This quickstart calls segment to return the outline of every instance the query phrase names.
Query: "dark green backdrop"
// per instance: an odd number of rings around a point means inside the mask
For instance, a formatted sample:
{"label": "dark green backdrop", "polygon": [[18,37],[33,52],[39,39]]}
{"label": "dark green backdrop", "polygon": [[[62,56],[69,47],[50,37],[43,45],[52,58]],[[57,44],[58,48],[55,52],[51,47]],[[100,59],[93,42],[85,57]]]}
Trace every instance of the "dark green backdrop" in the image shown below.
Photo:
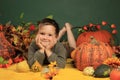
{"label": "dark green backdrop", "polygon": [[[19,22],[19,17],[22,12],[24,12],[24,16],[23,20],[27,22],[27,21],[29,22],[30,21],[35,22],[49,15],[53,15],[55,20],[58,22],[61,27],[63,26],[65,22],[69,22],[75,26],[82,26],[91,22],[94,23],[100,23],[103,19],[111,24],[113,23],[117,25],[118,33],[116,38],[120,39],[119,37],[120,33],[119,31],[120,27],[120,0],[0,0],[0,23],[4,24],[5,23],[9,21],[9,20],[12,21],[13,24],[18,24]],[[73,31],[76,37],[76,31],[77,30]],[[116,42],[119,43],[119,41]]]}

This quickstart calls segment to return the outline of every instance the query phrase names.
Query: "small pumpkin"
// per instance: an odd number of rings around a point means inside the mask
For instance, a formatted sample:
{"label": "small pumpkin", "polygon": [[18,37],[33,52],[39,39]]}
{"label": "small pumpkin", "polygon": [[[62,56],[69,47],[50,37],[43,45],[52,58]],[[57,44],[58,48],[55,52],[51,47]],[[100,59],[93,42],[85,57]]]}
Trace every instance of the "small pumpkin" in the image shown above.
{"label": "small pumpkin", "polygon": [[89,42],[84,42],[80,44],[75,52],[73,58],[74,56],[75,67],[76,65],[77,69],[82,70],[86,67],[90,66],[94,67],[94,69],[98,66],[103,63],[104,60],[110,57],[112,57],[112,56],[114,52],[113,50],[108,43],[104,43],[96,40],[92,35],[91,37],[91,41]]}
{"label": "small pumpkin", "polygon": [[113,69],[110,73],[110,80],[120,80],[120,68],[116,68],[118,69]]}

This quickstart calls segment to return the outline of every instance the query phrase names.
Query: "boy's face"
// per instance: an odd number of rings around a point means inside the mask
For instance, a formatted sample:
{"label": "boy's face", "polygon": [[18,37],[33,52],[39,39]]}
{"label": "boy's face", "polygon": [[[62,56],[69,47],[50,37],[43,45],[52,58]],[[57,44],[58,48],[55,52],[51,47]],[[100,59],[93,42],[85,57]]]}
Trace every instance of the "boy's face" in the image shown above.
{"label": "boy's face", "polygon": [[40,40],[44,46],[45,46],[51,42],[52,41],[54,41],[54,39],[57,39],[55,32],[55,27],[51,25],[42,25],[44,26],[40,26],[39,29],[37,36],[38,34],[40,39]]}

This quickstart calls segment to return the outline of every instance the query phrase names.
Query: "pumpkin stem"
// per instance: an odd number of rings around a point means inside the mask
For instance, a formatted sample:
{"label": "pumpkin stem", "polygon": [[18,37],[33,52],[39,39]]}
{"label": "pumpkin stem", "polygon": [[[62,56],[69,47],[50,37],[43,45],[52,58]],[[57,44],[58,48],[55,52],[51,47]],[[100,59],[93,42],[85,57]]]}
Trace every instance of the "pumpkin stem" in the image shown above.
{"label": "pumpkin stem", "polygon": [[95,36],[90,36],[90,40],[91,38],[90,43],[92,44],[99,45],[99,42],[93,37]]}

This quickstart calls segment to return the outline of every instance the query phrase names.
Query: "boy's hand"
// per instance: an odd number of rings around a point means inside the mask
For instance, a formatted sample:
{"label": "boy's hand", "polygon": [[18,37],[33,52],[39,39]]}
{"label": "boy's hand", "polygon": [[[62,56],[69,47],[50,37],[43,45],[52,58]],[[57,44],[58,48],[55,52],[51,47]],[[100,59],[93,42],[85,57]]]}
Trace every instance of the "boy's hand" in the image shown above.
{"label": "boy's hand", "polygon": [[35,39],[36,43],[39,47],[41,52],[44,52],[45,48],[42,43],[40,39],[40,35],[37,35]]}
{"label": "boy's hand", "polygon": [[54,39],[49,42],[49,43],[45,48],[45,49],[47,56],[50,56],[52,54],[52,50],[51,50],[57,42],[57,38],[52,38]]}

